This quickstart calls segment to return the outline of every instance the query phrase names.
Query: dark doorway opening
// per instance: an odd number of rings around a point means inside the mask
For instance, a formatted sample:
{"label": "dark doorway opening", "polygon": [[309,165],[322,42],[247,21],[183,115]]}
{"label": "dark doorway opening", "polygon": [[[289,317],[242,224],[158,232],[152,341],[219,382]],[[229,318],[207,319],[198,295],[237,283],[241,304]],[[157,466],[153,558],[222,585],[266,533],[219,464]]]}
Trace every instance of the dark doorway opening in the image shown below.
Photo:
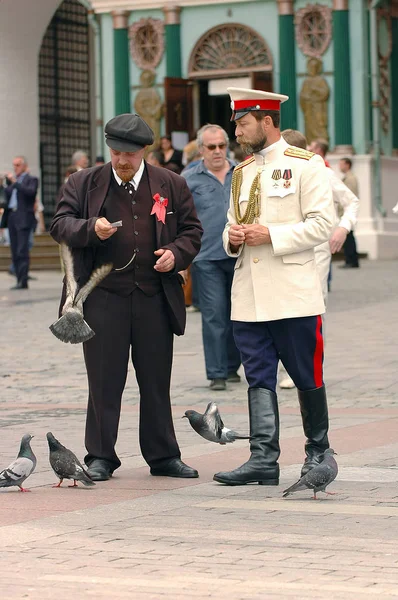
{"label": "dark doorway opening", "polygon": [[[235,140],[235,123],[230,121],[231,115],[230,97],[227,92],[222,95],[209,95],[208,90],[209,85],[207,80],[198,80],[199,88],[199,112],[200,126],[209,123],[219,124],[228,133],[230,140]],[[251,89],[255,89],[273,92],[272,77],[272,72],[268,71],[259,71],[250,74],[251,82]]]}
{"label": "dark doorway opening", "polygon": [[89,156],[91,143],[89,69],[89,29],[87,9],[77,0],[64,0],[52,18],[43,39],[39,57],[40,134],[40,159],[42,196],[46,225],[50,221],[55,211],[58,192],[63,181],[66,168],[70,165],[72,154],[77,150],[84,150]]}

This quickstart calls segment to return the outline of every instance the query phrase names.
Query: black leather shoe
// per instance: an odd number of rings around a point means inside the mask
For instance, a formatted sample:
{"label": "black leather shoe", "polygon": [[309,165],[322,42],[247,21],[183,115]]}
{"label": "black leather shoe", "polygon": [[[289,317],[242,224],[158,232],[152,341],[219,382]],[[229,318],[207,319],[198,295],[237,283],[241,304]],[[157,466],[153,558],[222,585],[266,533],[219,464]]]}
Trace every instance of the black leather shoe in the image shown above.
{"label": "black leather shoe", "polygon": [[217,378],[210,381],[212,382],[210,383],[209,388],[214,391],[221,391],[226,390],[226,381],[225,379]]}
{"label": "black leather shoe", "polygon": [[267,469],[257,468],[251,464],[249,459],[249,461],[240,467],[230,472],[221,472],[217,473],[213,476],[213,480],[226,485],[237,486],[253,483],[257,483],[260,485],[275,486],[279,485],[279,468],[277,464],[274,468]]}
{"label": "black leather shoe", "polygon": [[28,289],[28,284],[26,283],[17,283],[16,285],[10,288],[10,290],[17,290],[24,289]]}
{"label": "black leather shoe", "polygon": [[104,481],[108,480],[112,477],[113,471],[107,461],[100,459],[94,459],[90,464],[87,471],[89,475],[93,481]]}
{"label": "black leather shoe", "polygon": [[340,266],[337,268],[344,269],[359,268],[359,264],[353,264],[347,263],[345,264]]}
{"label": "black leather shoe", "polygon": [[174,477],[181,478],[198,478],[198,471],[190,467],[177,458],[175,458],[166,463],[163,467],[151,467],[150,470],[151,475],[156,476]]}

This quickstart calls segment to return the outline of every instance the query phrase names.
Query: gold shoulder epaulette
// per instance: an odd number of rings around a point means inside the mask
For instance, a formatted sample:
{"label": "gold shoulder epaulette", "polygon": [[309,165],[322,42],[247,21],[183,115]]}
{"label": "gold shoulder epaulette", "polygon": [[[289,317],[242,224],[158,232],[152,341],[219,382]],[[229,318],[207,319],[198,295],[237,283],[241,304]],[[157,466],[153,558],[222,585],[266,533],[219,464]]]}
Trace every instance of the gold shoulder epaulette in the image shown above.
{"label": "gold shoulder epaulette", "polygon": [[251,163],[255,160],[254,156],[252,156],[250,157],[244,161],[240,163],[235,167],[235,171],[242,168]]}
{"label": "gold shoulder epaulette", "polygon": [[312,152],[307,150],[296,147],[290,147],[285,150],[284,155],[286,156],[308,160],[309,160],[316,154]]}

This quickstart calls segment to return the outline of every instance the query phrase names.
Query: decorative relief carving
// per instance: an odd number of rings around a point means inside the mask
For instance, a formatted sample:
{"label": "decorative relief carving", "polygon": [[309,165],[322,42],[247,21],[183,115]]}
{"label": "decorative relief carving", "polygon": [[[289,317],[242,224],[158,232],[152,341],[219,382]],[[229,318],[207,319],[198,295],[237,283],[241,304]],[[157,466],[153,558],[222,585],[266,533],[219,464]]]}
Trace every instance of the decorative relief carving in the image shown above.
{"label": "decorative relief carving", "polygon": [[232,23],[218,26],[211,29],[199,39],[192,52],[188,66],[189,77],[201,77],[244,72],[260,70],[272,70],[272,60],[270,51],[265,41],[255,30],[243,25]]}
{"label": "decorative relief carving", "polygon": [[154,70],[159,63],[163,55],[164,49],[164,25],[162,20],[150,18],[143,18],[129,27],[130,52],[133,60],[141,69],[147,69]]}
{"label": "decorative relief carving", "polygon": [[316,5],[308,5],[295,13],[295,24],[296,40],[299,47],[305,55],[320,58],[326,51],[331,41],[332,35],[332,10],[327,6],[315,4]]}

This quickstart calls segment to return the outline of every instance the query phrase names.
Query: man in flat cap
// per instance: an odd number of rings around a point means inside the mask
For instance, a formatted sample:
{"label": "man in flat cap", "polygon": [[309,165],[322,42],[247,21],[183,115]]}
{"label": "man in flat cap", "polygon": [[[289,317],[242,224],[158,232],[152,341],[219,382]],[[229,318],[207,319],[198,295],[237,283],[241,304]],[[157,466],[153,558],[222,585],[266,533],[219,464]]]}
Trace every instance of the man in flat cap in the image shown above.
{"label": "man in flat cap", "polygon": [[306,457],[302,475],[318,464],[328,446],[328,415],[323,373],[322,314],[325,310],[321,286],[314,258],[314,247],[328,240],[334,223],[334,211],[331,191],[323,160],[313,153],[288,145],[280,134],[280,104],[287,100],[286,96],[254,90],[229,88],[238,141],[250,158],[236,167],[233,175],[231,200],[227,224],[222,237],[227,255],[237,258],[232,289],[232,317],[235,340],[241,354],[248,385],[251,456],[245,464],[230,472],[217,473],[213,479],[224,484],[239,485],[254,482],[266,485],[279,485],[279,418],[276,391],[277,367],[280,359],[297,387],[306,441]]}
{"label": "man in flat cap", "polygon": [[76,279],[81,287],[87,280],[94,268],[110,262],[114,268],[90,295],[84,305],[84,317],[96,335],[84,344],[84,355],[88,378],[89,392],[85,442],[88,454],[84,459],[94,480],[108,480],[121,463],[115,451],[122,395],[125,386],[130,351],[140,392],[140,447],[152,475],[179,477],[198,477],[198,472],[181,461],[173,425],[170,402],[170,382],[174,334],[184,334],[186,314],[180,271],[186,269],[200,249],[202,229],[196,214],[192,198],[184,179],[167,170],[149,165],[144,160],[145,148],[154,142],[153,130],[136,114],[123,114],[112,119],[105,127],[106,142],[110,149],[111,161],[103,166],[90,168],[73,174],[66,184],[51,226],[51,234],[58,243],[64,242],[72,249]]}

